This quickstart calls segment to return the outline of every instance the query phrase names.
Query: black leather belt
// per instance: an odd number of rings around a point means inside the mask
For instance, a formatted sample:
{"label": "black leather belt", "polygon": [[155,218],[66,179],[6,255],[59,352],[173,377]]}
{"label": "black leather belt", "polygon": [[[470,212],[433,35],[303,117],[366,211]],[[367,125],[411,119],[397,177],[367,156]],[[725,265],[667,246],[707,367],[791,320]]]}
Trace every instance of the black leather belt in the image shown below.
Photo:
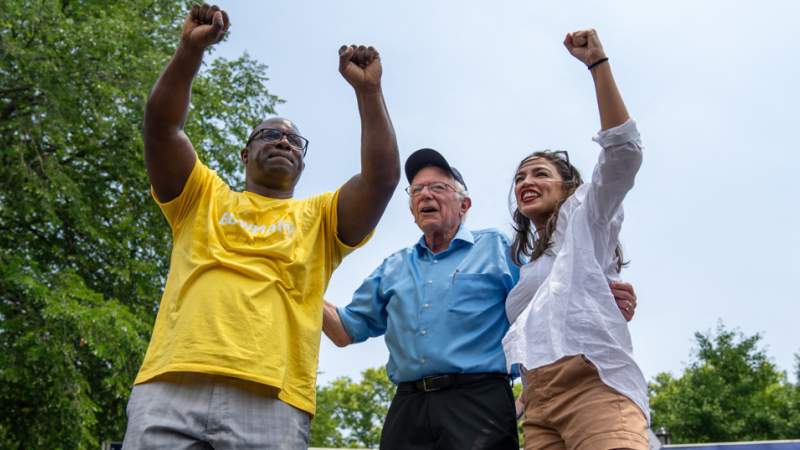
{"label": "black leather belt", "polygon": [[401,393],[418,392],[430,392],[448,389],[494,379],[499,379],[507,382],[509,378],[508,374],[496,373],[467,373],[465,374],[444,374],[428,376],[416,381],[404,382],[399,383],[397,392]]}

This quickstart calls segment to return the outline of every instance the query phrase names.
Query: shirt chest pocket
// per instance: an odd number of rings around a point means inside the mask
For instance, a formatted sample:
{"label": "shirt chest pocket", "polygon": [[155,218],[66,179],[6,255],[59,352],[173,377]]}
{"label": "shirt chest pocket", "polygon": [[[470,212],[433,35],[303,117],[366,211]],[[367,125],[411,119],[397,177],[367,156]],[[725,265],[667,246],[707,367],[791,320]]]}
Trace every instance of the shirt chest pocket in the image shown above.
{"label": "shirt chest pocket", "polygon": [[492,274],[472,273],[463,273],[457,272],[452,278],[452,286],[448,293],[448,311],[472,314],[479,314],[487,311],[493,307],[503,304],[506,294],[501,277]]}

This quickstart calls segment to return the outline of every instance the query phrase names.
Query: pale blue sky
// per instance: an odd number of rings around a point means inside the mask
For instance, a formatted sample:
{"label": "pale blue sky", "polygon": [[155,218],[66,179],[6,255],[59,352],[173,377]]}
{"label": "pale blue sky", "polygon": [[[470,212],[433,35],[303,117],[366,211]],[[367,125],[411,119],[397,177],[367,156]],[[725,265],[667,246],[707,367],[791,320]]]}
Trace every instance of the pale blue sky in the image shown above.
{"label": "pale blue sky", "polygon": [[[719,320],[748,334],[763,333],[768,352],[780,368],[793,374],[793,354],[800,349],[798,283],[800,276],[800,210],[793,178],[799,172],[797,107],[800,103],[797,18],[800,14],[800,2],[682,1],[664,2],[490,2],[240,1],[223,4],[233,24],[229,38],[215,54],[233,58],[245,51],[268,66],[269,91],[287,100],[277,112],[297,122],[311,143],[297,194],[299,198],[336,188],[359,170],[359,126],[354,93],[337,72],[337,47],[351,43],[373,45],[381,52],[384,69],[384,93],[397,133],[402,159],[421,146],[438,149],[463,173],[474,202],[467,224],[471,228],[497,227],[510,231],[507,196],[516,162],[533,149],[565,148],[586,177],[591,173],[599,150],[590,139],[599,127],[590,74],[560,44],[567,32],[592,26],[598,30],[631,115],[638,121],[646,149],[636,186],[626,200],[622,240],[632,264],[622,275],[635,286],[640,304],[631,327],[636,357],[648,380],[663,370],[678,375],[689,359],[694,332],[712,330]],[[404,177],[371,243],[346,259],[334,276],[326,296],[336,304],[345,305],[358,285],[387,255],[416,241],[420,235],[408,212]],[[320,356],[321,384],[341,375],[358,376],[362,369],[384,365],[388,356],[382,338],[339,350],[323,337]]]}

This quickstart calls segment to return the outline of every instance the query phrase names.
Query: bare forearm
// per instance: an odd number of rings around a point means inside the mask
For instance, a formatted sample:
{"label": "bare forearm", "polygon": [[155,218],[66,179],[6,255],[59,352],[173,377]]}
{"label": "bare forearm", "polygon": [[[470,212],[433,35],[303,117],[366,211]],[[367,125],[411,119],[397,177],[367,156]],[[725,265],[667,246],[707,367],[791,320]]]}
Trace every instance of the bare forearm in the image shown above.
{"label": "bare forearm", "polygon": [[399,181],[400,173],[399,155],[394,131],[380,90],[369,93],[361,93],[356,90],[362,128],[361,171],[344,185],[340,193],[338,235],[343,242],[349,245],[355,245],[362,241],[378,223]]}
{"label": "bare forearm", "polygon": [[623,124],[629,117],[624,103],[617,87],[611,71],[609,62],[596,31],[592,29],[586,29],[567,34],[564,43],[570,54],[587,66],[591,68],[591,72],[594,82],[601,123],[601,129],[605,130]]}
{"label": "bare forearm", "polygon": [[157,81],[149,97],[146,109],[144,122],[145,130],[145,138],[156,138],[163,135],[176,133],[182,128],[186,118],[190,102],[192,81],[202,62],[203,50],[193,48],[180,44],[173,57]]}
{"label": "bare forearm", "polygon": [[400,166],[398,148],[395,134],[383,95],[381,90],[366,92],[356,92],[361,123],[361,178],[375,190],[385,194],[387,198],[391,196],[400,178]]}
{"label": "bare forearm", "polygon": [[609,129],[622,124],[629,119],[629,116],[624,102],[614,79],[610,66],[610,62],[604,62],[592,68],[591,72],[594,82],[602,130]]}
{"label": "bare forearm", "polygon": [[335,306],[326,301],[325,300],[323,308],[323,331],[328,338],[336,345],[339,347],[344,347],[352,343],[352,339],[346,331],[341,321],[341,319]]}
{"label": "bare forearm", "polygon": [[374,229],[383,213],[399,181],[400,175],[400,164],[396,138],[383,97],[380,82],[382,67],[378,53],[374,48],[361,46],[342,46],[339,51],[340,58],[339,71],[355,90],[361,122],[361,170],[340,188],[338,208],[339,219],[337,229],[339,238],[348,245],[357,245]]}
{"label": "bare forearm", "polygon": [[224,36],[229,26],[227,14],[216,6],[202,5],[193,5],[185,20],[178,48],[152,90],[145,109],[144,122],[144,153],[147,172],[155,194],[163,202],[171,201],[180,194],[196,162],[196,154],[190,141],[182,130],[188,111],[191,94],[192,80],[201,66],[204,49],[219,42]]}
{"label": "bare forearm", "polygon": [[152,91],[145,110],[144,125],[145,162],[150,181],[156,194],[161,201],[169,201],[179,195],[193,167],[196,157],[192,144],[182,130],[189,106],[192,80],[202,62],[202,50],[195,50],[179,46],[174,56],[156,83]]}

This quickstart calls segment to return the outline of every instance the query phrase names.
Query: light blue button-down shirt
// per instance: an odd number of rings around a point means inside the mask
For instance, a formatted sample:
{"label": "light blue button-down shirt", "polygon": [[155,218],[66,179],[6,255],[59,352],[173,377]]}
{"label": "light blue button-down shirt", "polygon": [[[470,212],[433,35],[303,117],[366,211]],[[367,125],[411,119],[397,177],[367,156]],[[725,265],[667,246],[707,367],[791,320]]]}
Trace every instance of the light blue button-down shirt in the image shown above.
{"label": "light blue button-down shirt", "polygon": [[504,307],[506,296],[519,279],[519,267],[511,261],[508,238],[499,231],[491,229],[471,232],[462,226],[445,251],[435,254],[429,250],[423,237],[415,245],[392,254],[367,278],[355,293],[351,303],[338,311],[345,329],[355,342],[362,342],[368,338],[385,334],[385,341],[390,353],[387,369],[390,379],[396,383],[416,380],[429,375],[449,373],[476,373],[487,372],[506,373],[506,364],[501,341],[509,327]]}

